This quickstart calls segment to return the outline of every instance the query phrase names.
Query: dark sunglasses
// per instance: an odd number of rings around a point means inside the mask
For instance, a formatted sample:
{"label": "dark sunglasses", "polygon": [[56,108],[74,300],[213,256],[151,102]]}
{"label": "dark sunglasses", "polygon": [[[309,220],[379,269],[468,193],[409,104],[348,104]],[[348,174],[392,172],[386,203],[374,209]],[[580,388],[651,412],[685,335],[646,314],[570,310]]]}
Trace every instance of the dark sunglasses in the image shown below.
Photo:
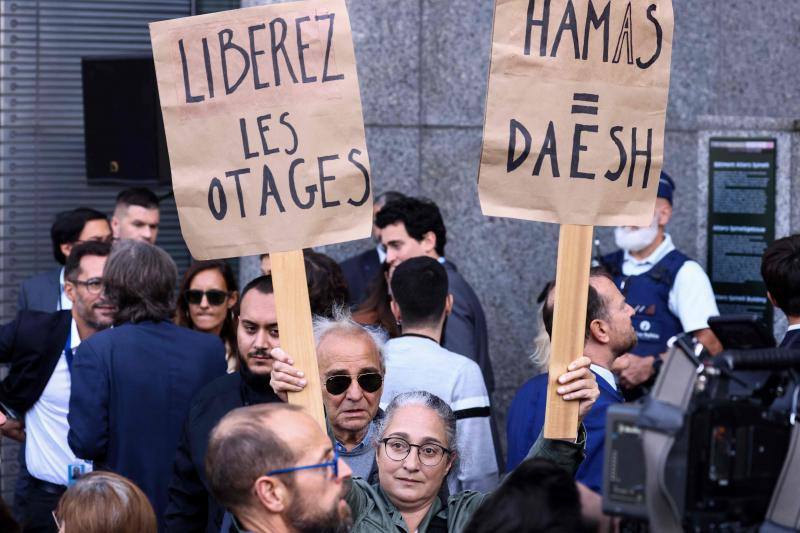
{"label": "dark sunglasses", "polygon": [[184,297],[188,304],[197,305],[201,304],[204,294],[210,306],[218,306],[223,305],[228,297],[228,293],[224,291],[211,289],[207,291],[195,290],[188,290],[184,293]]}
{"label": "dark sunglasses", "polygon": [[[347,391],[351,384],[353,378],[348,375],[335,375],[328,378],[325,383],[326,390],[333,395],[339,395]],[[381,374],[377,373],[365,373],[357,376],[356,379],[359,386],[363,391],[371,393],[375,392],[382,387],[383,378]]]}

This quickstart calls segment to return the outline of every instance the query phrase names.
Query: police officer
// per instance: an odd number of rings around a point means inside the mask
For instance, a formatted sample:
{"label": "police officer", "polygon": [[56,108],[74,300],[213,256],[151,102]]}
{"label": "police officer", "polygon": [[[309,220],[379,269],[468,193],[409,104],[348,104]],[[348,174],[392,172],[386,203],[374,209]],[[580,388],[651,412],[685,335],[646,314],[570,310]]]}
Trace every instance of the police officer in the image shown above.
{"label": "police officer", "polygon": [[665,227],[672,215],[672,204],[675,185],[670,176],[663,172],[660,177],[654,216],[649,227],[620,227],[615,229],[615,241],[620,250],[604,257],[602,261],[635,311],[633,322],[639,341],[631,353],[617,359],[614,366],[620,373],[620,381],[626,391],[626,399],[634,399],[645,393],[660,368],[662,354],[666,351],[666,343],[673,336],[682,332],[691,332],[713,355],[722,350],[721,344],[708,326],[708,318],[719,314],[712,288],[708,277],[700,265],[676,249]]}

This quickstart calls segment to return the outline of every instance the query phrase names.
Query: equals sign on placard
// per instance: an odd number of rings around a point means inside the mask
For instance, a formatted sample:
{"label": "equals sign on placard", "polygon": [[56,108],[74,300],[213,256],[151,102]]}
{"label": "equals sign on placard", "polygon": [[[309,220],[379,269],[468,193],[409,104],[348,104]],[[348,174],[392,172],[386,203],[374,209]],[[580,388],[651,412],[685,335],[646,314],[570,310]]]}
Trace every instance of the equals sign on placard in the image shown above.
{"label": "equals sign on placard", "polygon": [[598,107],[595,105],[582,104],[581,102],[585,102],[597,104],[599,100],[599,95],[587,93],[574,93],[573,100],[579,104],[573,104],[571,112],[573,114],[580,114],[597,115]]}

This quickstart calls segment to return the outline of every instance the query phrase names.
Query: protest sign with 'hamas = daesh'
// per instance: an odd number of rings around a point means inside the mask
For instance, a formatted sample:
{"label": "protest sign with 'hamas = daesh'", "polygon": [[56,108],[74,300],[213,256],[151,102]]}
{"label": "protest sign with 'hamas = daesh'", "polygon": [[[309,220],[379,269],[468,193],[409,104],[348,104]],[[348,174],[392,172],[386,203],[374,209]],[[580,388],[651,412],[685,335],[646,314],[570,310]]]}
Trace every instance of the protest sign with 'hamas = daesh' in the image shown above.
{"label": "protest sign with 'hamas = daesh'", "polygon": [[664,126],[668,95],[672,40],[673,18],[671,0],[496,0],[492,52],[479,183],[482,210],[487,215],[578,225],[650,225],[663,157]]}
{"label": "protest sign with 'hamas = daesh'", "polygon": [[205,259],[294,250],[366,237],[370,234],[372,211],[370,172],[350,24],[344,0],[310,0],[302,2],[263,6],[152,23],[150,29],[175,194],[183,235],[194,258]]}

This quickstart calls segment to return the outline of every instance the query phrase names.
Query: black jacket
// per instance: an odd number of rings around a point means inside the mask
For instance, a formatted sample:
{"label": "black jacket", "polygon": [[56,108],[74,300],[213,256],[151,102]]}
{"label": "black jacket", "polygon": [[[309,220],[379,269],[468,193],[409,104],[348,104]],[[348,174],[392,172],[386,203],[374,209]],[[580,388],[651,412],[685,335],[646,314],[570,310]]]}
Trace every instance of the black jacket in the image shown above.
{"label": "black jacket", "polygon": [[21,416],[37,402],[52,374],[64,349],[71,328],[71,311],[63,311],[51,313],[35,311],[20,311],[14,321],[0,327],[0,363],[10,363],[9,373],[0,385],[0,402]]}
{"label": "black jacket", "polygon": [[355,306],[363,302],[368,295],[368,290],[372,281],[380,271],[381,267],[377,250],[374,248],[344,260],[340,265],[347,282],[350,299],[350,304]]}
{"label": "black jacket", "polygon": [[225,510],[210,494],[205,473],[204,462],[211,430],[230,411],[239,407],[280,401],[266,382],[253,377],[245,367],[243,371],[225,375],[213,381],[201,390],[193,400],[182,434],[175,460],[172,479],[169,488],[169,501],[165,516],[166,531],[175,533],[200,532],[219,533]]}
{"label": "black jacket", "polygon": [[780,345],[781,348],[800,349],[800,330],[792,330],[787,332],[785,336]]}

